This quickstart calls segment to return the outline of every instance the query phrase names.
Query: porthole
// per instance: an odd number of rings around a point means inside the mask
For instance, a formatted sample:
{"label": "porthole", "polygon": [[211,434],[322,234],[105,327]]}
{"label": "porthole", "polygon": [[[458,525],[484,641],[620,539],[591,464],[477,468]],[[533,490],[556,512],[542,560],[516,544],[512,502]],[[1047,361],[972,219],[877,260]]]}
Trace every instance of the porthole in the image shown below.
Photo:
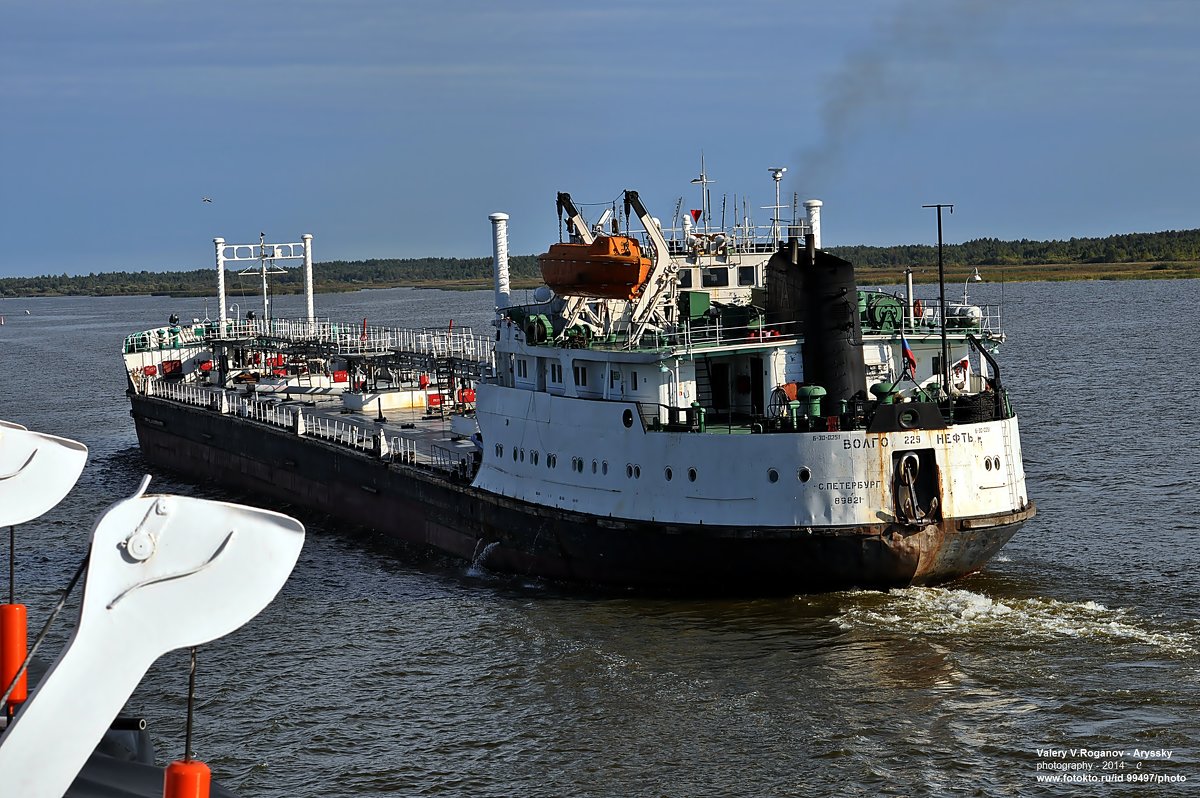
{"label": "porthole", "polygon": [[495,449],[496,457],[499,458],[503,456],[503,448],[502,444],[496,444]]}
{"label": "porthole", "polygon": [[985,459],[985,470],[990,471],[992,470],[992,460],[990,456]]}
{"label": "porthole", "polygon": [[515,448],[512,451],[512,458],[515,463],[518,459],[518,450],[519,449]]}
{"label": "porthole", "polygon": [[638,479],[640,479],[640,465],[635,465],[633,470],[634,472],[634,477]]}
{"label": "porthole", "polygon": [[810,480],[812,475],[811,470],[807,467],[801,467],[798,471],[797,475],[800,482],[806,483]]}
{"label": "porthole", "polygon": [[522,449],[520,449],[520,460],[521,462],[525,462],[525,451],[522,447]]}
{"label": "porthole", "polygon": [[779,476],[778,471],[774,468],[769,468],[767,474],[767,478],[770,483],[774,483],[778,482]]}
{"label": "porthole", "polygon": [[591,464],[591,469],[593,474],[596,474],[598,471],[598,462],[594,459]]}
{"label": "porthole", "polygon": [[626,470],[627,478],[633,478],[633,468],[632,464],[627,464]]}
{"label": "porthole", "polygon": [[552,453],[547,455],[547,464],[548,468],[556,468],[557,459],[556,454]]}
{"label": "porthole", "polygon": [[690,482],[695,482],[698,476],[697,471],[694,467],[688,469],[688,478]]}
{"label": "porthole", "polygon": [[673,478],[673,472],[672,468],[668,466],[664,469],[664,474],[666,481],[670,482]]}
{"label": "porthole", "polygon": [[602,466],[602,473],[603,475],[607,475],[608,471],[608,466],[607,461],[602,461],[601,468]]}
{"label": "porthole", "polygon": [[633,414],[632,410],[627,408],[623,412],[622,417],[622,421],[623,425],[627,428],[631,428],[633,424]]}

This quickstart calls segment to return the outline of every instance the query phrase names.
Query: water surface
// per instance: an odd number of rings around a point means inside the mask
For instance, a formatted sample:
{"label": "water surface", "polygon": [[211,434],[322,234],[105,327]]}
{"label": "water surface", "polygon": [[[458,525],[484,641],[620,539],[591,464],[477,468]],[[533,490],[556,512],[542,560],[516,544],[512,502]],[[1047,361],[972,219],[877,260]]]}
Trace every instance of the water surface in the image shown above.
{"label": "water surface", "polygon": [[[247,796],[344,795],[1012,795],[1038,793],[1038,748],[1173,749],[1171,762],[1144,764],[1142,771],[1200,780],[1196,739],[1200,739],[1200,574],[1194,485],[1200,428],[1185,376],[1196,372],[1190,339],[1198,281],[984,284],[971,289],[975,299],[1005,303],[1004,378],[1020,416],[1029,488],[1040,512],[984,572],[949,586],[758,600],[671,600],[588,594],[493,575],[345,527],[335,518],[301,515],[310,532],[297,570],[276,601],[248,627],[201,650],[195,749],[222,782]],[[133,492],[146,466],[137,450],[118,353],[124,334],[164,323],[169,314],[204,317],[204,301],[136,297],[0,300],[0,417],[84,441],[93,452],[84,477],[63,506],[19,530],[20,593],[38,626],[85,551],[90,524],[105,505]],[[491,294],[393,289],[317,297],[319,314],[380,324],[487,326]],[[148,718],[164,762],[182,754],[187,673],[184,654],[171,654],[154,666],[130,705]],[[246,500],[158,473],[154,489]],[[302,297],[280,297],[277,315],[300,315]],[[1109,794],[1141,794],[1152,786],[1110,784]],[[69,630],[57,628],[48,646],[61,646]]]}

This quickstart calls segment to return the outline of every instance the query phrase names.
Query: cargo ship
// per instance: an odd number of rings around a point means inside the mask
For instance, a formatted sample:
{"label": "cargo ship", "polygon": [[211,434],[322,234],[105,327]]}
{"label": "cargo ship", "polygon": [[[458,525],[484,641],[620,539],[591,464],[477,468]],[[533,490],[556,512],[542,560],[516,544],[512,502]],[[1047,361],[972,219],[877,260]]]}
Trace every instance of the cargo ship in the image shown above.
{"label": "cargo ship", "polygon": [[[514,303],[508,283],[507,214],[492,214],[496,312],[493,330],[384,328],[318,319],[313,310],[311,235],[293,243],[232,245],[214,238],[220,317],[191,324],[171,323],[126,337],[123,354],[138,441],[147,460],[195,478],[265,495],[454,555],[487,570],[585,585],[708,593],[793,593],[942,583],[979,570],[1036,511],[1026,489],[1017,417],[996,356],[1003,339],[999,308],[944,297],[917,297],[910,277],[897,293],[858,288],[853,265],[821,249],[819,200],[785,219],[777,196],[770,225],[756,226],[744,215],[726,230],[709,227],[707,205],[664,228],[632,190],[592,225],[565,192],[557,200],[566,235],[539,258],[545,282],[526,304]],[[300,319],[271,319],[266,281],[277,259],[304,261],[307,313]],[[222,284],[227,265],[257,259],[265,305],[260,317],[229,318]]]}

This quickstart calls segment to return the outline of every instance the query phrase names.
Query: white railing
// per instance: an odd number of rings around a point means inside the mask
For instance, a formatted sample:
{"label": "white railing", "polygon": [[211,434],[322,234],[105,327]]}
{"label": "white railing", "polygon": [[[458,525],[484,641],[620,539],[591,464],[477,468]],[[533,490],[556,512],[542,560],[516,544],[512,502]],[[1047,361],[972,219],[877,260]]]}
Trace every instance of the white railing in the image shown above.
{"label": "white railing", "polygon": [[290,428],[295,424],[295,412],[288,408],[280,407],[277,403],[252,400],[245,400],[247,411],[247,417],[275,426]]}
{"label": "white railing", "polygon": [[281,319],[227,320],[223,326],[218,322],[206,322],[180,327],[160,328],[128,336],[125,341],[125,353],[181,348],[189,344],[200,344],[211,338],[272,338],[327,345],[336,353],[353,354],[394,351],[491,363],[493,342],[491,337],[476,334],[469,328],[393,328],[350,323]]}
{"label": "white railing", "polygon": [[393,461],[405,463],[415,463],[417,459],[417,446],[416,441],[399,436],[390,438],[390,451]]}
{"label": "white railing", "polygon": [[434,468],[450,472],[458,472],[464,475],[468,474],[471,464],[471,453],[458,448],[451,448],[436,444],[430,444],[431,464]]}
{"label": "white railing", "polygon": [[[967,305],[947,301],[947,330],[999,334],[1002,329],[1001,306],[992,304]],[[919,331],[926,329],[940,329],[941,322],[940,311],[940,303],[936,299],[923,301],[922,313],[915,319],[915,327]]]}
{"label": "white railing", "polygon": [[181,349],[190,345],[199,345],[204,342],[209,332],[208,328],[203,324],[191,324],[183,326],[177,325],[158,328],[130,335],[124,339],[123,354]]}
{"label": "white railing", "polygon": [[372,432],[357,425],[349,422],[317,416],[304,416],[306,436],[318,438],[364,451],[369,451],[373,449],[373,436]]}
{"label": "white railing", "polygon": [[[376,439],[379,433],[376,428],[325,416],[304,414],[303,408],[284,407],[275,401],[249,398],[215,389],[175,381],[153,380],[147,395],[214,410],[233,413],[243,418],[294,431],[298,431],[297,414],[303,419],[303,435],[370,453],[378,453]],[[385,438],[387,445],[386,457],[395,462],[410,464],[421,462],[446,471],[466,473],[472,465],[471,453],[432,444],[426,454],[419,450],[417,441],[403,436]]]}
{"label": "white railing", "polygon": [[154,386],[147,392],[157,396],[171,399],[186,404],[206,407],[211,405],[215,393],[199,386],[176,381],[152,380],[148,385]]}

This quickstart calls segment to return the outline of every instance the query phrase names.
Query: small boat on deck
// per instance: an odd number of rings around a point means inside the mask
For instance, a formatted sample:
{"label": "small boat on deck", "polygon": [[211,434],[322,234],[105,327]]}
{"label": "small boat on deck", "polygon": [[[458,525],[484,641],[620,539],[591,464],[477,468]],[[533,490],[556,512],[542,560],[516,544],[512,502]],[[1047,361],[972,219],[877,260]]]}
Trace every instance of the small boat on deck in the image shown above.
{"label": "small boat on deck", "polygon": [[644,255],[637,239],[622,235],[601,235],[590,243],[552,243],[547,253],[537,256],[543,279],[550,289],[561,296],[582,296],[621,300],[635,299],[645,287],[652,265],[650,258]]}

